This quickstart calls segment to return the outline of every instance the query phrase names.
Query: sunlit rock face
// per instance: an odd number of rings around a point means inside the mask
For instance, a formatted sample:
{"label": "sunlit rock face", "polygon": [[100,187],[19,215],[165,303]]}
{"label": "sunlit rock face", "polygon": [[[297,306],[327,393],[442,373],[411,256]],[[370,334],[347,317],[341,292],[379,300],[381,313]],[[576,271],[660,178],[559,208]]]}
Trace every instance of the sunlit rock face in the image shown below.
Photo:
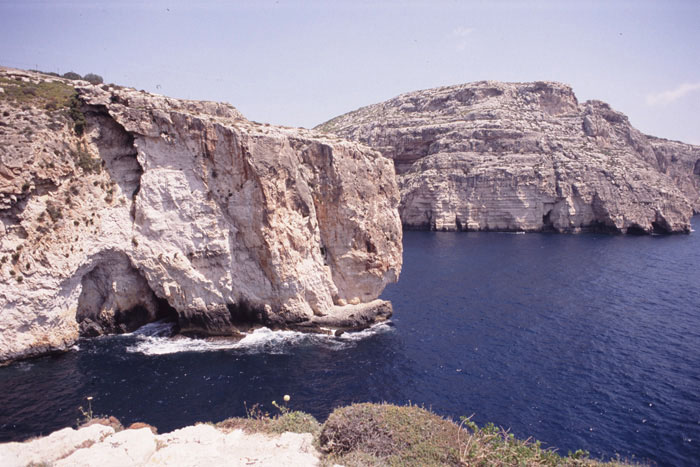
{"label": "sunlit rock face", "polygon": [[320,125],[318,129],[370,145],[395,161],[401,195],[400,216],[405,228],[445,230],[492,230],[573,232],[589,229],[624,233],[689,232],[691,214],[700,211],[700,147],[647,136],[632,127],[626,116],[600,101],[579,102],[569,86],[555,82],[509,83],[487,81],[407,93],[385,102],[361,108]]}
{"label": "sunlit rock face", "polygon": [[[68,348],[82,335],[130,331],[143,324],[164,317],[177,320],[182,331],[207,335],[231,335],[255,322],[278,327],[365,326],[391,315],[391,304],[376,299],[387,283],[397,281],[401,266],[401,224],[397,209],[399,196],[392,162],[366,146],[306,130],[251,123],[229,104],[174,99],[111,85],[94,86],[0,67],[0,115],[0,262],[0,362]],[[78,95],[71,101],[47,97],[48,93],[73,91]]]}

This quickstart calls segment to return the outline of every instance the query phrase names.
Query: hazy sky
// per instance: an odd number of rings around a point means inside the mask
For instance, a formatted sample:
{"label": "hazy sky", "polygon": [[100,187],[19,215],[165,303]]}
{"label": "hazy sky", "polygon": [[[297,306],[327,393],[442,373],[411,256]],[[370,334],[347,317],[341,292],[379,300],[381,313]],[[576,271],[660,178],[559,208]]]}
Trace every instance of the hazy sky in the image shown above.
{"label": "hazy sky", "polygon": [[648,134],[700,144],[700,1],[593,1],[364,1],[146,1],[68,1],[0,0],[0,65],[56,71],[101,74],[106,81],[173,96],[231,102],[251,120],[309,128],[339,114],[413,90],[487,79],[506,81],[556,80],[572,85],[580,101],[599,98],[628,115],[635,126]]}

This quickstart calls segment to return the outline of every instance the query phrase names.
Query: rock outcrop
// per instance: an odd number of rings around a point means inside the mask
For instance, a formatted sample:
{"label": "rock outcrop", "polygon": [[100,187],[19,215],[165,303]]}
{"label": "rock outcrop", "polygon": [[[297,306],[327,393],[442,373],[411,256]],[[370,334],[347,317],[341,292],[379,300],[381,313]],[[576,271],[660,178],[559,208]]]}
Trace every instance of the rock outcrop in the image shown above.
{"label": "rock outcrop", "polygon": [[250,122],[228,104],[173,99],[112,85],[98,86],[0,67],[0,271],[0,362],[68,348],[82,335],[130,331],[143,324],[166,316],[177,320],[182,332],[210,335],[234,335],[254,322],[279,327],[362,326],[391,315],[391,306],[377,298],[387,283],[397,280],[401,265],[401,225],[397,210],[399,195],[391,161],[365,146],[309,131]]}
{"label": "rock outcrop", "polygon": [[401,194],[400,215],[405,228],[445,230],[490,230],[575,232],[587,229],[626,233],[689,232],[691,215],[700,211],[700,147],[646,136],[632,127],[625,116],[599,101],[578,102],[570,87],[555,82],[505,83],[488,81],[407,93],[382,103],[365,107],[333,119],[316,128],[370,145],[394,160]]}
{"label": "rock outcrop", "polygon": [[207,424],[190,426],[160,435],[154,433],[147,427],[117,431],[113,427],[99,424],[93,424],[79,429],[65,428],[47,436],[21,443],[16,442],[0,444],[0,465],[7,467],[23,467],[29,465],[51,465],[56,467],[67,466],[71,467],[100,465],[105,467],[183,465],[235,466],[240,465],[273,466],[305,466],[318,465],[321,455],[313,445],[313,435],[308,433],[294,433],[288,432],[274,436],[255,433],[251,435],[240,430],[224,431]]}

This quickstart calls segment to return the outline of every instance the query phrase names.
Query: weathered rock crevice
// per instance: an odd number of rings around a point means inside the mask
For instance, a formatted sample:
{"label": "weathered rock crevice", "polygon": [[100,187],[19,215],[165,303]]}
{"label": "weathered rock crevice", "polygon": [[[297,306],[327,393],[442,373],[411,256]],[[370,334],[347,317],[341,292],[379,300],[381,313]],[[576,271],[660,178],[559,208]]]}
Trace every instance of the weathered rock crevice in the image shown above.
{"label": "weathered rock crevice", "polygon": [[140,178],[143,173],[143,169],[138,161],[134,135],[130,133],[109,114],[106,105],[91,105],[83,104],[82,109],[88,123],[88,128],[93,130],[96,134],[92,139],[103,168],[109,173],[110,177],[120,188],[122,193],[129,199],[133,201],[140,187]]}

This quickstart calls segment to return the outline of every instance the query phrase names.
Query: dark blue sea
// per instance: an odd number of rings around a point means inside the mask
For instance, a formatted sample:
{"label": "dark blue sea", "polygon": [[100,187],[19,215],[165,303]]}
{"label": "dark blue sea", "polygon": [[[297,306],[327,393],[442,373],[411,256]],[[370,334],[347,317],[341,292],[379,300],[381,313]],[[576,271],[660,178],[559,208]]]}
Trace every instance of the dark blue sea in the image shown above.
{"label": "dark blue sea", "polygon": [[[367,400],[421,404],[445,416],[472,415],[477,424],[492,422],[523,438],[532,437],[562,452],[585,448],[594,457],[606,459],[614,456],[666,465],[697,465],[700,461],[700,233],[670,236],[640,236],[405,232],[404,268],[399,283],[389,286],[382,297],[393,301],[395,314],[390,324],[338,338],[259,330],[237,343],[154,337],[159,325],[152,325],[140,333],[81,341],[75,351],[0,368],[0,440],[19,440],[75,424],[86,396],[93,396],[94,412],[114,415],[125,424],[143,420],[164,432],[198,421],[216,421],[245,414],[245,408],[257,403],[274,413],[271,401],[290,393],[291,407],[311,413],[323,421],[334,407]],[[700,217],[694,217],[694,228],[700,229]]]}

